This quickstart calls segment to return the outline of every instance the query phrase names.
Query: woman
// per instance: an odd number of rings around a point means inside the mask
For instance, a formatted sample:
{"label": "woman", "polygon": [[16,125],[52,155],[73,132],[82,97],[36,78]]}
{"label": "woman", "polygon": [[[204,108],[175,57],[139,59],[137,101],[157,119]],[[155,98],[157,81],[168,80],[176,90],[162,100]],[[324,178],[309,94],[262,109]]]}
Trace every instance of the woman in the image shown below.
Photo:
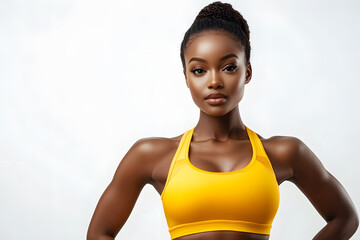
{"label": "woman", "polygon": [[171,238],[178,240],[213,240],[217,239],[232,240],[262,240],[269,239],[271,226],[279,205],[279,185],[286,180],[293,182],[306,196],[328,224],[313,238],[318,240],[349,239],[355,232],[358,226],[358,215],[350,198],[342,186],[324,167],[318,158],[302,141],[295,137],[277,136],[265,139],[247,127],[241,120],[238,105],[244,94],[245,84],[250,82],[252,74],[250,55],[249,29],[246,20],[229,4],[217,1],[202,9],[185,35],[181,47],[181,56],[186,84],[195,103],[200,108],[200,119],[195,127],[174,138],[148,138],[138,140],[130,149],[120,163],[113,179],[101,197],[95,211],[88,230],[88,239],[114,239],[126,221],[144,185],[148,183],[154,186],[161,196]]}

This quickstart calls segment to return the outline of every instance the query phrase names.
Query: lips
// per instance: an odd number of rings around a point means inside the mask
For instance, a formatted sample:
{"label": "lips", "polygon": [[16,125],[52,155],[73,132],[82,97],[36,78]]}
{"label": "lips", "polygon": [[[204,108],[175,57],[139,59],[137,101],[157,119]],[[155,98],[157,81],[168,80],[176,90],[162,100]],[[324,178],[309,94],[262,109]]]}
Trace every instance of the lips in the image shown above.
{"label": "lips", "polygon": [[206,98],[207,99],[211,99],[222,98],[226,98],[226,95],[219,93],[213,93],[209,94]]}
{"label": "lips", "polygon": [[225,102],[227,101],[227,99],[226,95],[219,93],[211,93],[213,94],[209,94],[205,99],[205,101],[209,104],[214,106],[221,105]]}

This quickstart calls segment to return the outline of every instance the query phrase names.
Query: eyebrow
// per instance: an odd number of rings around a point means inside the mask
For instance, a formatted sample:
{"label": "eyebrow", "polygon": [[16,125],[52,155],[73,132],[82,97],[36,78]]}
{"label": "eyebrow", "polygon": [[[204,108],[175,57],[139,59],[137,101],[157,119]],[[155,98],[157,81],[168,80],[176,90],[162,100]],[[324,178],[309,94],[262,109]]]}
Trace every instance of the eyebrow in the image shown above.
{"label": "eyebrow", "polygon": [[[232,53],[227,55],[226,55],[220,58],[219,61],[222,61],[228,58],[234,57],[238,58],[238,56]],[[195,57],[194,57],[190,59],[188,63],[190,63],[192,61],[197,61],[204,62],[206,63],[207,61],[201,58]]]}

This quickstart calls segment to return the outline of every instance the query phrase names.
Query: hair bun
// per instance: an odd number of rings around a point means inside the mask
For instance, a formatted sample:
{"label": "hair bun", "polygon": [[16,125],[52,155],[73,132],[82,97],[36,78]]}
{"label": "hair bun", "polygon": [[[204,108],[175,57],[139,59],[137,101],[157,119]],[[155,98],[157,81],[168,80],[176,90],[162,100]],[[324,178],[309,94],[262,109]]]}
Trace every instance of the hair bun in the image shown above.
{"label": "hair bun", "polygon": [[249,39],[249,30],[247,24],[245,26],[246,21],[242,16],[240,13],[233,9],[232,5],[228,3],[223,3],[219,1],[217,1],[208,5],[201,10],[195,19],[194,22],[200,19],[209,17],[218,18],[231,22],[233,22],[240,25],[243,32],[244,32],[248,39]]}
{"label": "hair bun", "polygon": [[234,21],[235,18],[233,10],[231,5],[227,3],[222,3],[219,1],[215,2],[214,2],[203,8],[199,13],[195,20],[196,21],[201,18],[210,17],[220,18],[229,21]]}

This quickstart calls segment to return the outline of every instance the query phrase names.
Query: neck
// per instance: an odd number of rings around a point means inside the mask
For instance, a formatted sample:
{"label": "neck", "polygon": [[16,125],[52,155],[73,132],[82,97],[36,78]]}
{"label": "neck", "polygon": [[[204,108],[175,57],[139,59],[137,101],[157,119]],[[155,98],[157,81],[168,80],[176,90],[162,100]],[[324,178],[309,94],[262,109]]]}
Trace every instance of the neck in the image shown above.
{"label": "neck", "polygon": [[200,119],[195,127],[193,135],[197,140],[195,141],[202,141],[212,139],[219,141],[224,142],[230,139],[236,139],[238,140],[247,138],[246,128],[241,119],[238,106],[237,106],[227,114],[220,116],[209,116],[204,112],[200,110]]}

